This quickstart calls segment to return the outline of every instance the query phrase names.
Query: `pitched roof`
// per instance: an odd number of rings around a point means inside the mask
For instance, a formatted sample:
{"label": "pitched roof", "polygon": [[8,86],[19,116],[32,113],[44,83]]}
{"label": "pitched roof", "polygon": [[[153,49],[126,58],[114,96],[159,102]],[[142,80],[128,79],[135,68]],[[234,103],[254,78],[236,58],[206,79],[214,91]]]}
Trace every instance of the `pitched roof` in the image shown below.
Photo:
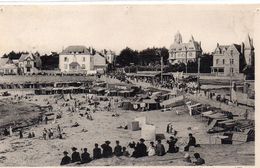
{"label": "pitched roof", "polygon": [[73,53],[84,54],[90,54],[90,53],[89,49],[84,46],[80,45],[72,45],[74,46],[69,46],[62,51],[61,54],[69,54]]}
{"label": "pitched roof", "polygon": [[235,44],[233,44],[240,54],[241,50],[241,45]]}
{"label": "pitched roof", "polygon": [[34,59],[34,56],[30,53],[28,54],[22,54],[20,58],[19,57],[19,62],[21,62],[25,60],[29,57],[32,59]]}
{"label": "pitched roof", "polygon": [[7,58],[0,58],[0,67],[5,65],[5,63],[6,65],[9,59]]}

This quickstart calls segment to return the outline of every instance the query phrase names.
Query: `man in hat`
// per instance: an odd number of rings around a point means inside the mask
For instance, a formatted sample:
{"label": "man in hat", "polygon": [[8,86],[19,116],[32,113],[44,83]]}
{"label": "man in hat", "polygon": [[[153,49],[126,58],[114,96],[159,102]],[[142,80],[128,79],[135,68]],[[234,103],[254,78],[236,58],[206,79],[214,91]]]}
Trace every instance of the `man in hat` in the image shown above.
{"label": "man in hat", "polygon": [[81,161],[80,156],[80,154],[81,153],[77,152],[77,148],[76,147],[72,147],[72,151],[73,151],[71,159],[73,160],[71,161],[72,163],[76,162]]}
{"label": "man in hat", "polygon": [[161,139],[157,140],[157,143],[155,147],[155,151],[157,156],[163,156],[165,153],[165,149],[163,144],[161,144],[161,140],[159,140]]}
{"label": "man in hat", "polygon": [[91,160],[90,155],[87,151],[87,148],[82,149],[85,151],[81,154],[81,163],[89,163]]}
{"label": "man in hat", "polygon": [[101,149],[99,148],[97,143],[95,143],[95,148],[93,150],[93,159],[100,159],[101,157]]}
{"label": "man in hat", "polygon": [[116,144],[116,145],[114,149],[114,155],[117,156],[122,156],[122,149],[121,145],[118,144],[120,143],[117,139]]}
{"label": "man in hat", "polygon": [[112,148],[110,146],[109,147],[110,141],[105,141],[105,143],[101,145],[101,147],[103,150],[103,157],[106,158],[107,158],[112,156]]}
{"label": "man in hat", "polygon": [[140,140],[140,144],[139,142],[136,147],[137,157],[140,157],[147,156],[147,147],[144,143],[145,141],[142,137]]}
{"label": "man in hat", "polygon": [[175,153],[179,151],[176,149],[178,149],[175,145],[177,141],[177,138],[175,138],[172,136],[170,136],[170,140],[167,141],[167,142],[169,145],[168,151],[166,152],[171,153]]}
{"label": "man in hat", "polygon": [[71,163],[71,159],[68,155],[68,153],[69,152],[65,151],[63,152],[64,156],[61,161],[60,165],[65,165]]}

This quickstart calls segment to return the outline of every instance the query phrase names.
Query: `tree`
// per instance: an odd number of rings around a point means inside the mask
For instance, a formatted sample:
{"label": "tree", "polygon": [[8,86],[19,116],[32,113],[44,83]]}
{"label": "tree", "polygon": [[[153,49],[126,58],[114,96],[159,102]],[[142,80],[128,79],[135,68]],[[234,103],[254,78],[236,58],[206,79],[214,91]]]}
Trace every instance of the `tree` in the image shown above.
{"label": "tree", "polygon": [[135,51],[127,47],[121,51],[118,57],[116,57],[116,63],[119,67],[130,66],[131,63],[134,63],[132,64],[137,65],[138,61],[138,53],[135,49]]}
{"label": "tree", "polygon": [[[138,57],[138,64],[141,65],[147,66],[148,65],[154,66],[160,64],[161,58],[162,55],[163,59],[164,65],[167,64],[169,55],[168,51],[169,50],[164,47],[162,48],[158,48],[152,47],[154,48],[148,48],[143,50],[139,52]],[[160,50],[161,52],[159,56],[157,50]]]}
{"label": "tree", "polygon": [[1,57],[6,58],[8,58],[12,60],[17,59],[19,59],[20,58],[22,54],[28,54],[28,52],[17,52],[17,53],[13,51],[9,52],[11,53],[5,54]]}
{"label": "tree", "polygon": [[42,62],[42,69],[45,70],[54,70],[58,68],[59,66],[59,54],[55,52],[53,52],[49,55],[46,54],[40,57],[40,58]]}
{"label": "tree", "polygon": [[188,61],[187,66],[187,72],[190,73],[197,73],[198,71],[198,62],[197,61],[193,62],[195,61]]}
{"label": "tree", "polygon": [[211,54],[206,53],[208,54],[204,54],[201,56],[200,63],[200,73],[211,73],[211,68],[213,65],[213,55]]}

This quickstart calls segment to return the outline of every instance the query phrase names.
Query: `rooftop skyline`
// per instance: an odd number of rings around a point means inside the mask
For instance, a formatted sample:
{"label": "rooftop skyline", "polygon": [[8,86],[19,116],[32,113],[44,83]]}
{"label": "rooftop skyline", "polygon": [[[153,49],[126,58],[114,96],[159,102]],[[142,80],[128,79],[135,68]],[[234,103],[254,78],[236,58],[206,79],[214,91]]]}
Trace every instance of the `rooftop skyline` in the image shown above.
{"label": "rooftop skyline", "polygon": [[252,5],[156,5],[81,5],[61,6],[53,5],[49,6],[4,6],[0,7],[0,30],[1,34],[0,43],[0,55],[12,51],[28,51],[32,52],[37,51],[41,53],[49,53],[52,51],[60,52],[69,45],[80,45],[91,46],[98,50],[105,49],[111,49],[118,53],[127,46],[133,49],[141,50],[150,47],[164,47],[169,48],[174,41],[175,34],[180,31],[184,43],[188,42],[192,34],[195,41],[201,41],[201,45],[204,52],[212,52],[216,47],[217,43],[225,45],[234,43],[239,44],[244,41],[248,34],[254,39],[256,29],[254,24],[255,20],[256,6]]}

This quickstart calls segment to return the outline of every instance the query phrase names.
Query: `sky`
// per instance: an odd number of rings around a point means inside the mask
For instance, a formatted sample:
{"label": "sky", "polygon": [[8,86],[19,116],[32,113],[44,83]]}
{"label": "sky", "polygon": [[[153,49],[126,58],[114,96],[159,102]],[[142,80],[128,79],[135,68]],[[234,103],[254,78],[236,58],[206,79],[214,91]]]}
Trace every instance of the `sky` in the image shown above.
{"label": "sky", "polygon": [[183,42],[188,42],[192,34],[196,41],[201,41],[203,52],[212,52],[215,48],[217,44],[230,44],[234,43],[241,44],[249,33],[254,39],[256,29],[255,19],[259,14],[260,5],[159,5],[132,5],[49,5],[0,6],[0,55],[12,51],[27,51],[32,52],[49,53],[52,51],[61,52],[62,48],[65,48],[70,45],[84,45],[87,47],[91,46],[98,50],[105,49],[111,49],[118,53],[127,46],[133,49],[140,50],[150,47],[164,47],[168,48],[173,43],[175,34],[178,30],[182,34]]}

